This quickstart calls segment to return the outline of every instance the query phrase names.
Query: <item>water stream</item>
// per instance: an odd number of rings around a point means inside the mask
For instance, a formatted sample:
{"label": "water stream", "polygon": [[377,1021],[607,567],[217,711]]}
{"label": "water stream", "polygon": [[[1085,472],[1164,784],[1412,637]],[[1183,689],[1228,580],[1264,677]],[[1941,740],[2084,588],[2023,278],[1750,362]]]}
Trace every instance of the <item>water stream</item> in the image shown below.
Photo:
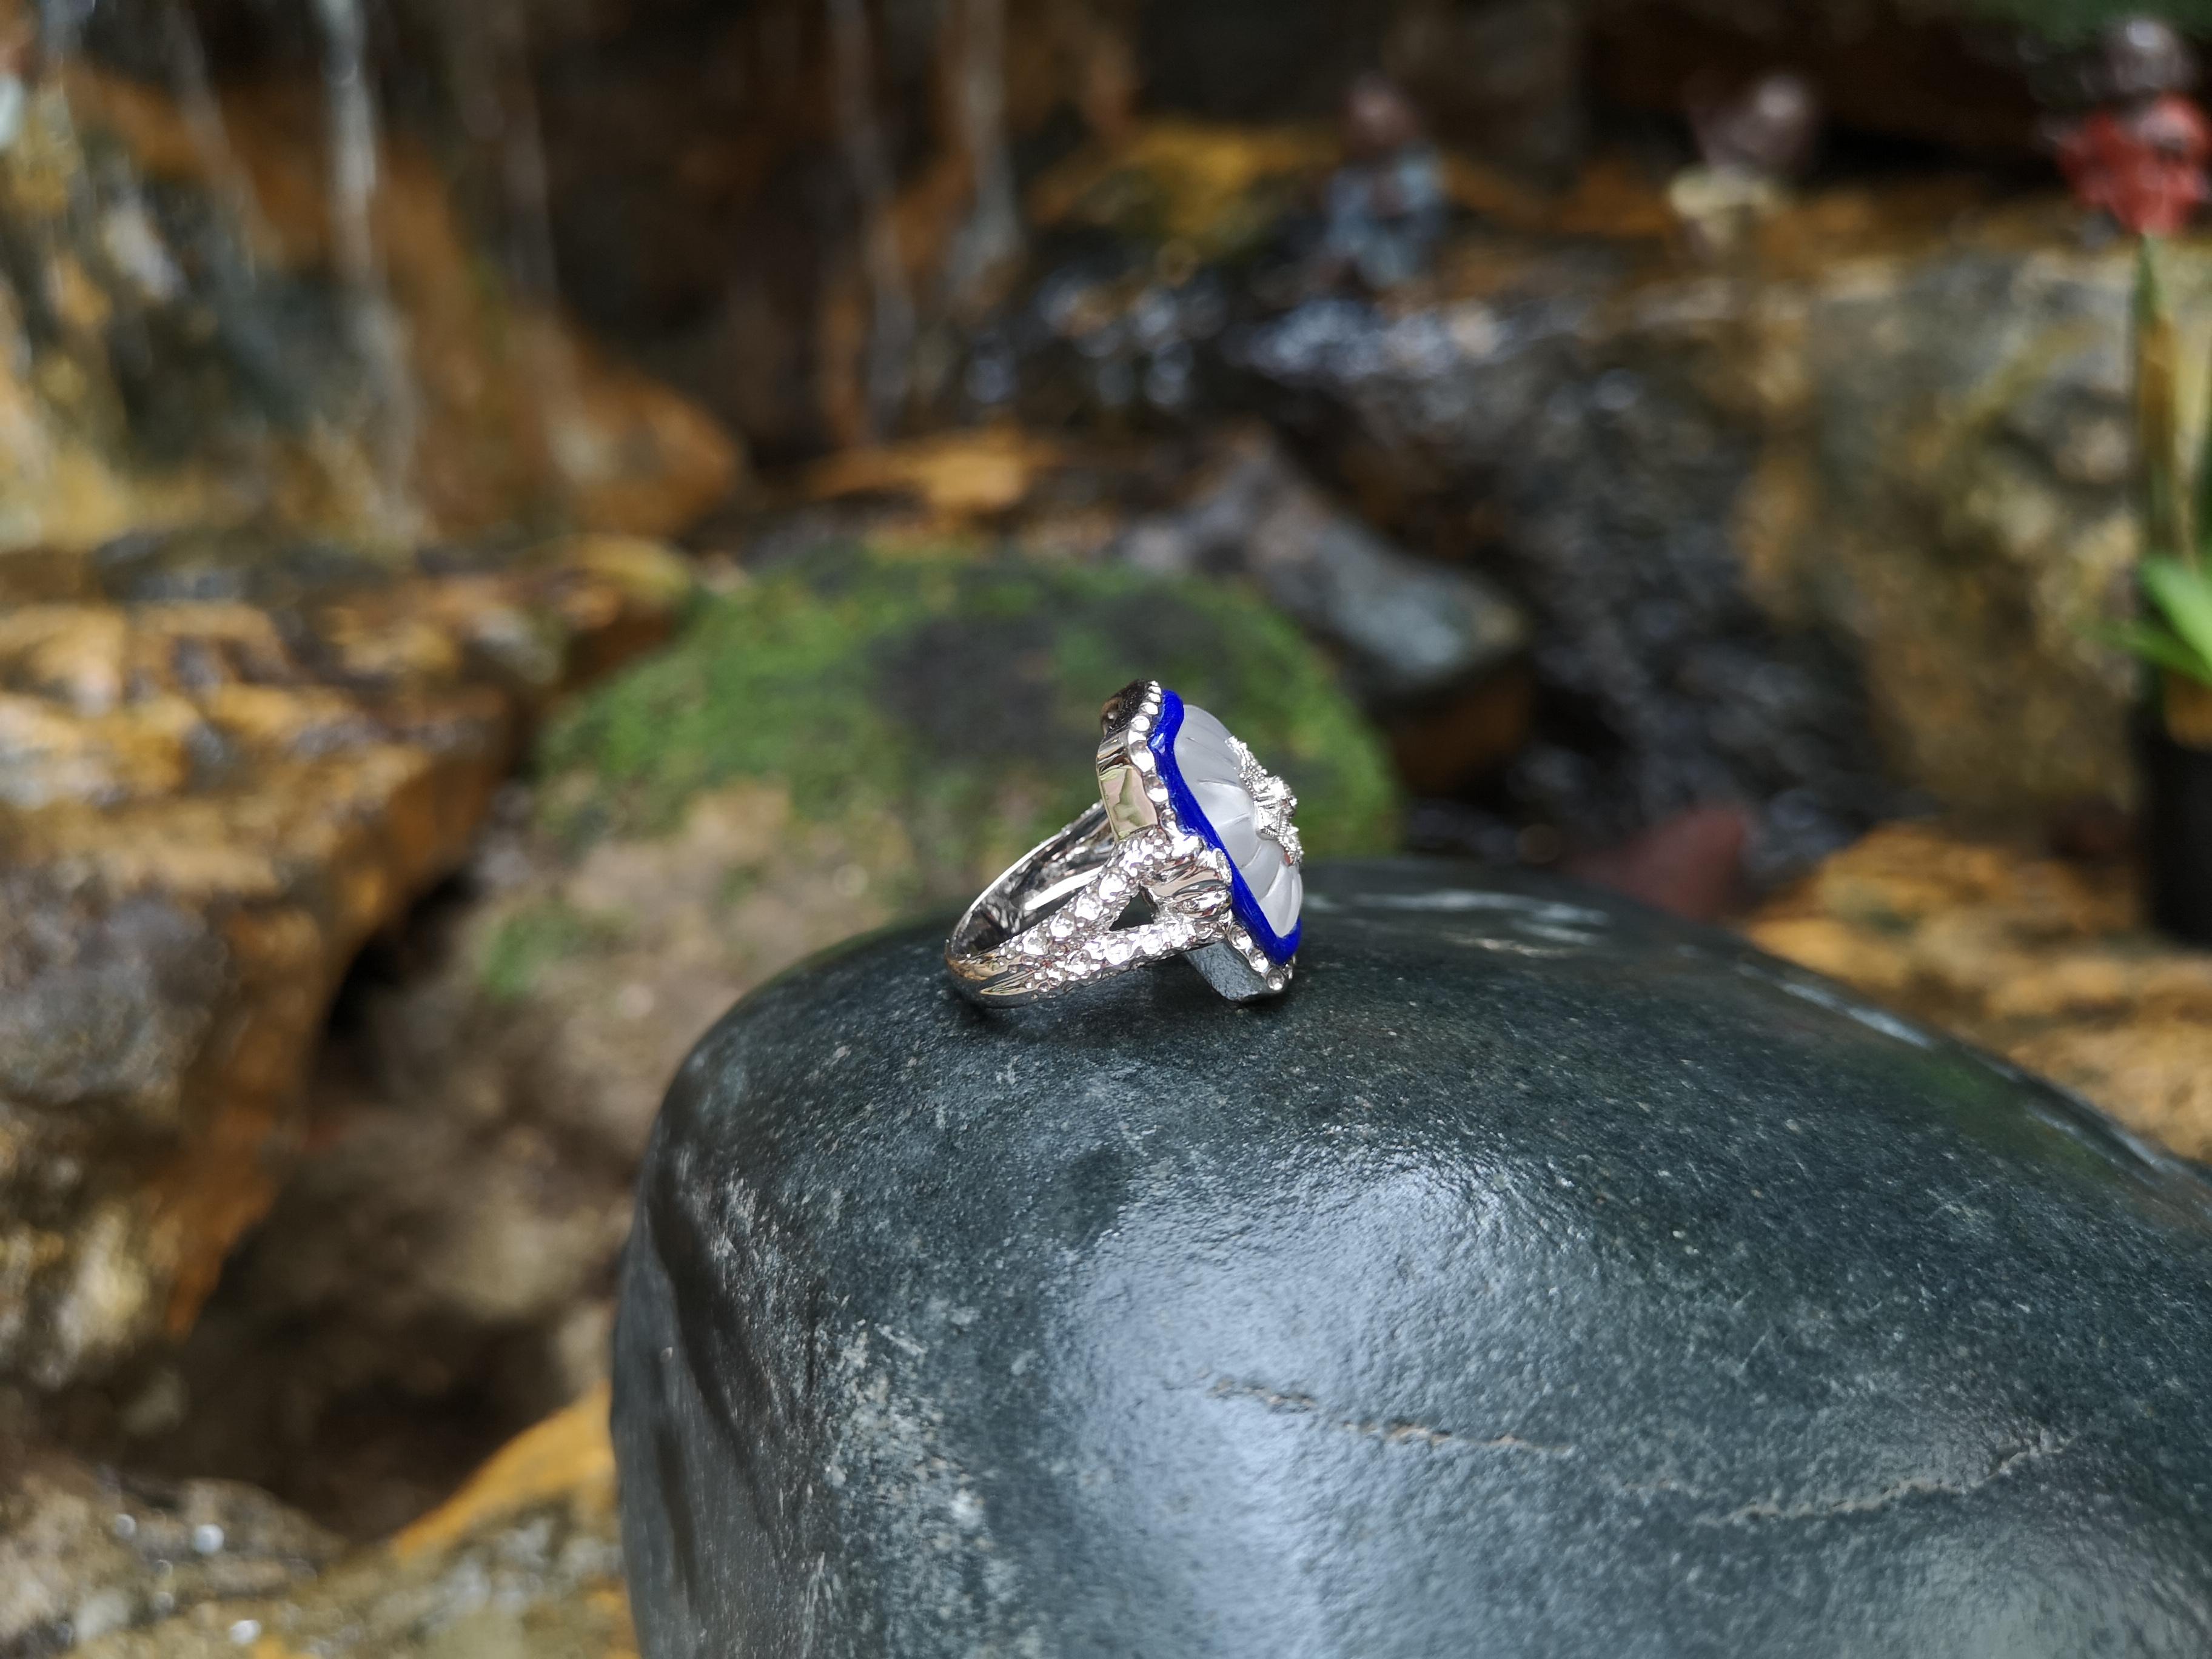
{"label": "water stream", "polygon": [[[461,131],[473,149],[490,156],[498,193],[493,232],[506,274],[520,300],[549,309],[558,303],[560,284],[551,217],[549,166],[533,66],[530,21],[525,0],[483,0],[480,5],[454,8],[440,15]],[[567,453],[580,427],[575,363],[566,336],[556,327],[527,330],[524,368],[544,435],[557,465],[572,477],[586,469],[590,458]]]}
{"label": "water stream", "polygon": [[205,49],[197,24],[185,0],[160,0],[159,23],[172,91],[212,185],[240,225],[249,278],[261,249],[270,245],[270,238],[252,182],[235,152],[210,76]]}
{"label": "water stream", "polygon": [[988,281],[1020,251],[1021,232],[1012,163],[1006,137],[1006,0],[965,0],[956,47],[955,79],[962,143],[974,173],[974,201],[970,214],[951,246],[945,275],[947,294],[955,312],[972,313],[988,301]]}
{"label": "water stream", "polygon": [[369,397],[367,436],[378,477],[380,514],[387,532],[403,538],[416,532],[422,519],[413,485],[420,412],[402,322],[388,284],[375,234],[374,209],[379,185],[379,125],[368,59],[368,27],[360,0],[314,0],[315,16],[323,33],[330,153],[330,210],[337,274],[345,290],[349,325],[366,372]]}
{"label": "water stream", "polygon": [[877,115],[874,87],[875,52],[864,0],[827,0],[830,29],[836,115],[849,174],[859,201],[861,217],[861,257],[871,299],[871,323],[865,373],[869,430],[866,436],[879,436],[894,427],[906,399],[916,323],[893,216],[894,180]]}

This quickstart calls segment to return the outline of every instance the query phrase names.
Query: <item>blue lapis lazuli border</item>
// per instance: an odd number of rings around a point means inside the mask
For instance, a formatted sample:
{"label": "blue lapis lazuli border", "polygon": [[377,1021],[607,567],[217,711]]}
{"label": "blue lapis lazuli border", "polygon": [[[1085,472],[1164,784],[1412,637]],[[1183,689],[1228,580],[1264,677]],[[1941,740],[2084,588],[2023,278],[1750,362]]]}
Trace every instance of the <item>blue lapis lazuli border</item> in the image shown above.
{"label": "blue lapis lazuli border", "polygon": [[1251,890],[1182,776],[1173,747],[1185,715],[1183,702],[1175,691],[1163,688],[1162,712],[1148,740],[1177,819],[1221,853],[1229,867],[1234,912],[1268,957],[1278,964],[1288,963],[1297,951],[1303,931],[1302,918],[1286,936],[1277,933],[1269,924]]}

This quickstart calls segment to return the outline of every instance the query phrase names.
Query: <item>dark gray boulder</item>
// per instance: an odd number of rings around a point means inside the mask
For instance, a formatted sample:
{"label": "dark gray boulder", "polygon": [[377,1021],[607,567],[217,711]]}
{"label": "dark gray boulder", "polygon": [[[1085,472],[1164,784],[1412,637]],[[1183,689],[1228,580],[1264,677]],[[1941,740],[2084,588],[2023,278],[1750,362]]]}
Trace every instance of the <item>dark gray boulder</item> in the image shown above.
{"label": "dark gray boulder", "polygon": [[893,933],[823,959],[750,997],[702,1042],[674,1084],[647,1161],[617,1340],[615,1421],[633,1597],[646,1656],[1296,1656],[2203,1654],[2212,1638],[2212,1204],[2203,1171],[2136,1143],[2079,1102],[1738,944],[1583,891],[1448,865],[1398,862],[1316,868],[1299,980],[1279,1003],[1232,1008],[1178,964],[1000,1015],[970,1009],[942,981],[936,930]]}

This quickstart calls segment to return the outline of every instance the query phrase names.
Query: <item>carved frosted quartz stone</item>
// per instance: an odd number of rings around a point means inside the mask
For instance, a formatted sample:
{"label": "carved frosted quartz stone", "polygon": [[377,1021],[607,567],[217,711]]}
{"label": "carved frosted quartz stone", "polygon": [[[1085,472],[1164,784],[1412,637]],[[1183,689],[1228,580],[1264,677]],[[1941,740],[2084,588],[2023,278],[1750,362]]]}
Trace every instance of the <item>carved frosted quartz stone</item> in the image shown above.
{"label": "carved frosted quartz stone", "polygon": [[1261,766],[1249,750],[1213,715],[1168,691],[1152,744],[1178,815],[1188,828],[1219,847],[1231,863],[1237,914],[1268,957],[1278,963],[1290,960],[1297,952],[1304,895],[1302,850],[1291,817],[1297,799],[1284,782]]}

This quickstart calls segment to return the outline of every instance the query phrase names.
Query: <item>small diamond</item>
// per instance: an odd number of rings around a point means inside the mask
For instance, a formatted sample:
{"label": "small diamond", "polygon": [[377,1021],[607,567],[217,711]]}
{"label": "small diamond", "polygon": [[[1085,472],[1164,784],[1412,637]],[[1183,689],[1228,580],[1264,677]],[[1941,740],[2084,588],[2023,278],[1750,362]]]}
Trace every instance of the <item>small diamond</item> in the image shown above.
{"label": "small diamond", "polygon": [[1156,761],[1149,748],[1140,748],[1134,752],[1133,763],[1139,771],[1152,772],[1156,768]]}
{"label": "small diamond", "polygon": [[1109,961],[1117,964],[1127,963],[1136,954],[1136,945],[1124,938],[1118,938],[1107,942],[1103,951]]}
{"label": "small diamond", "polygon": [[1148,799],[1157,804],[1165,804],[1169,799],[1169,793],[1164,787],[1155,786],[1147,789],[1146,793]]}
{"label": "small diamond", "polygon": [[1151,718],[1146,714],[1140,713],[1132,719],[1129,728],[1133,733],[1142,734],[1150,731],[1152,724]]}

